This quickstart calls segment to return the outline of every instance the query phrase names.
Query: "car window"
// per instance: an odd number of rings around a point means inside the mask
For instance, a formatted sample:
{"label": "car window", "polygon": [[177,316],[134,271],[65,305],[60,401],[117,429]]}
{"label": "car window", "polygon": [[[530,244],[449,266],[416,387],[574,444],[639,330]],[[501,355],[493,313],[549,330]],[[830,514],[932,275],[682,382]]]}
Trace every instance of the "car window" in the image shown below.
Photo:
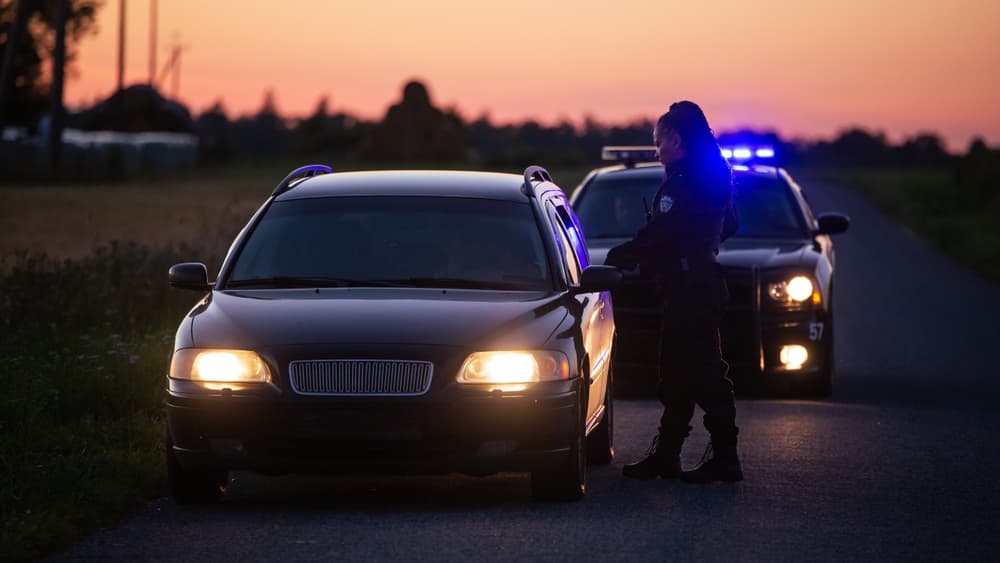
{"label": "car window", "polygon": [[[606,178],[598,177],[583,189],[575,203],[575,210],[587,239],[614,238],[631,238],[646,224],[646,207],[659,189],[661,177],[652,175],[645,176],[632,175]],[[808,235],[805,218],[789,187],[783,180],[749,175],[735,175],[733,200],[739,217],[739,228],[733,237],[786,238],[800,238]]]}
{"label": "car window", "polygon": [[540,231],[528,203],[471,198],[441,197],[330,197],[275,202],[257,224],[236,260],[227,283],[266,278],[333,278],[363,282],[367,280],[395,280],[421,286],[499,288],[534,290],[552,289],[552,284]]}
{"label": "car window", "polygon": [[547,212],[551,221],[555,238],[558,245],[563,264],[565,265],[565,270],[568,282],[574,285],[579,284],[581,272],[580,264],[576,256],[574,248],[555,206],[550,200],[546,205]]}
{"label": "car window", "polygon": [[787,173],[782,173],[782,179],[794,187],[792,191],[800,205],[801,211],[805,215],[806,223],[811,226],[816,226],[816,220],[806,193],[803,189],[796,184]]}
{"label": "car window", "polygon": [[656,175],[615,177],[611,176],[597,177],[584,187],[574,205],[574,209],[587,239],[604,238],[632,238],[646,223],[646,210],[659,188],[662,177],[661,173]]}
{"label": "car window", "polygon": [[556,206],[555,210],[568,237],[579,265],[584,270],[589,264],[589,255],[587,250],[584,236],[579,221],[575,218],[571,209],[566,205],[562,204]]}
{"label": "car window", "polygon": [[739,228],[734,236],[739,237],[782,238],[799,238],[806,235],[805,219],[789,187],[783,180],[748,176],[738,177],[734,184],[734,202],[739,218]]}

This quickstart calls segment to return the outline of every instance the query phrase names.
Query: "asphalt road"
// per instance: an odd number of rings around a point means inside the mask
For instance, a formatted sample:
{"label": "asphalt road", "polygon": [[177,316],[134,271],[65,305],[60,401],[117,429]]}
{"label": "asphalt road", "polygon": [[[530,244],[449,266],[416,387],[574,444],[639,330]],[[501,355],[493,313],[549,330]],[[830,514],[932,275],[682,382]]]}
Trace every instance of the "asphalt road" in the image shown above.
{"label": "asphalt road", "polygon": [[[851,230],[837,239],[838,264],[836,325],[837,373],[830,400],[739,400],[738,411],[745,482],[734,485],[692,486],[677,482],[634,482],[620,478],[621,464],[644,453],[660,411],[653,401],[616,402],[617,460],[610,466],[592,467],[588,496],[577,504],[538,504],[531,502],[528,477],[515,474],[480,479],[457,476],[413,478],[267,478],[238,473],[226,502],[211,508],[179,508],[166,498],[142,508],[118,528],[102,530],[55,558],[59,560],[484,560],[949,560],[1000,560],[1000,409],[1000,370],[993,358],[1000,343],[1000,287],[984,282],[935,253],[879,215],[852,193],[830,187],[806,186],[816,211],[837,210],[852,216]],[[685,465],[697,463],[708,437],[700,427],[685,449]]]}

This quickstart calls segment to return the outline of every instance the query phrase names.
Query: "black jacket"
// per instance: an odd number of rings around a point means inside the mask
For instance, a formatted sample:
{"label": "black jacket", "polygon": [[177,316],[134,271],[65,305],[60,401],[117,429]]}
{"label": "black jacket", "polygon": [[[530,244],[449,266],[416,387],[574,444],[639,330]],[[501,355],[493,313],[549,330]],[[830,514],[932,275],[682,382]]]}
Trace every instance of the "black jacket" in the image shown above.
{"label": "black jacket", "polygon": [[738,221],[732,202],[732,174],[724,160],[703,164],[697,163],[690,157],[685,157],[665,168],[664,180],[654,199],[651,220],[632,240],[612,249],[605,263],[627,269],[641,265],[643,272],[660,278],[669,277],[675,272],[695,269],[708,263],[714,263],[721,242],[736,232]]}

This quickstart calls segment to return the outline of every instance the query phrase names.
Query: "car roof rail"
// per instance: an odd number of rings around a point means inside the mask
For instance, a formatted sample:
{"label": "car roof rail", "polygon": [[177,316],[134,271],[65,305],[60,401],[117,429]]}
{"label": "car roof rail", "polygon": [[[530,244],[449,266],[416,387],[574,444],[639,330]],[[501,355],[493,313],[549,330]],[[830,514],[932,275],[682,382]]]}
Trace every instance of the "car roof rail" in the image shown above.
{"label": "car roof rail", "polygon": [[602,160],[607,161],[614,161],[622,163],[626,168],[633,168],[639,162],[658,162],[657,152],[656,146],[603,146],[601,154]]}
{"label": "car roof rail", "polygon": [[325,165],[315,164],[300,167],[294,170],[285,177],[278,185],[272,194],[272,198],[286,192],[299,183],[298,181],[310,178],[318,175],[332,173],[333,171],[331,167]]}
{"label": "car roof rail", "polygon": [[531,165],[526,168],[524,172],[524,183],[522,186],[522,192],[530,197],[534,197],[534,191],[531,182],[536,179],[542,182],[547,182],[554,183],[551,174],[543,167],[535,165]]}

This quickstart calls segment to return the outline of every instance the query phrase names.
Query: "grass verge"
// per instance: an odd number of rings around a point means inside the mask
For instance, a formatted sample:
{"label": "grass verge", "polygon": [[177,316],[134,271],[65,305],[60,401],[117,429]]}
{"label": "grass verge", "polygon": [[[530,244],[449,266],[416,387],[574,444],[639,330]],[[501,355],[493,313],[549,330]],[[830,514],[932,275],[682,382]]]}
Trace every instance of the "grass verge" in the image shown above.
{"label": "grass verge", "polygon": [[193,253],[187,248],[146,249],[135,245],[115,245],[100,248],[92,256],[72,261],[54,261],[39,255],[18,254],[0,281],[0,526],[0,551],[5,559],[19,560],[33,558],[59,548],[96,527],[115,522],[132,507],[164,493],[163,440],[163,380],[176,324],[197,297],[170,289],[165,282],[168,266]]}
{"label": "grass verge", "polygon": [[[983,277],[994,282],[1000,282],[1000,203],[1000,189],[990,191],[983,190],[973,198],[957,180],[954,170],[946,168],[922,169],[807,169],[795,171],[796,177],[806,184],[811,181],[831,183],[857,191],[876,207],[923,239],[929,245],[965,265]],[[992,178],[992,182],[1000,182],[1000,178]]]}

